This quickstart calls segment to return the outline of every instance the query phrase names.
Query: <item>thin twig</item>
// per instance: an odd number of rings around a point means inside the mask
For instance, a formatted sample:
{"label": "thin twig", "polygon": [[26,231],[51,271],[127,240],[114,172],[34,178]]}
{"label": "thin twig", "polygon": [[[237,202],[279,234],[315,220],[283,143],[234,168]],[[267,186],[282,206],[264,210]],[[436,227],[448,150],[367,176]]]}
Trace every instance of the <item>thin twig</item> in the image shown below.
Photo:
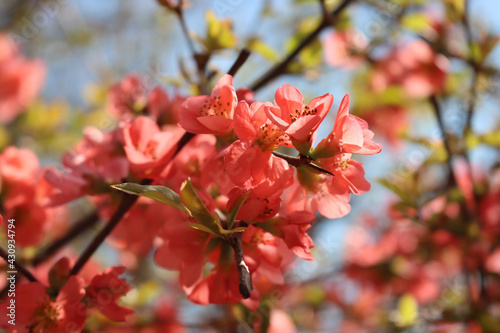
{"label": "thin twig", "polygon": [[339,16],[342,11],[351,3],[356,0],[345,0],[340,3],[340,5],[329,15],[324,16],[321,22],[316,29],[303,39],[295,49],[283,60],[272,68],[267,72],[250,87],[251,90],[255,91],[261,88],[265,85],[270,81],[282,74],[286,73],[288,64],[308,45],[313,42],[322,30],[334,22]]}
{"label": "thin twig", "polygon": [[[32,274],[29,270],[24,267],[24,266],[14,259],[9,261],[9,254],[1,246],[0,248],[0,257],[4,259],[8,264],[12,264],[17,270],[18,271],[24,275],[29,281],[34,282],[38,282],[38,281]],[[9,266],[11,269],[12,271],[12,267]]]}
{"label": "thin twig", "polygon": [[435,95],[430,95],[429,100],[433,108],[443,140],[443,144],[447,154],[446,161],[449,171],[448,185],[455,186],[457,183],[453,170],[452,159],[453,154],[447,134],[445,128],[444,123],[442,118],[442,114],[439,102]]}
{"label": "thin twig", "polygon": [[239,277],[239,290],[244,299],[251,297],[250,293],[253,289],[252,278],[249,270],[245,262],[244,257],[242,246],[242,237],[241,233],[234,233],[232,237],[228,241],[229,245],[232,247],[234,254],[235,261]]}
{"label": "thin twig", "polygon": [[235,62],[227,73],[228,74],[232,76],[234,76],[241,67],[247,60],[251,52],[247,49],[246,48],[242,49],[238,57]]}
{"label": "thin twig", "polygon": [[[118,208],[113,215],[110,220],[91,242],[80,256],[71,271],[71,275],[79,274],[79,272],[98,248],[114,229],[118,224],[122,218],[128,211],[137,200],[139,196],[132,195],[124,193],[121,201]],[[149,180],[147,181],[143,181],[142,184],[145,185],[152,182]]]}
{"label": "thin twig", "polygon": [[184,35],[187,41],[190,52],[193,59],[197,67],[198,75],[198,89],[201,95],[207,93],[206,89],[207,84],[206,67],[209,58],[209,54],[198,53],[195,48],[192,40],[190,36],[181,6],[177,6],[174,10],[178,18]]}
{"label": "thin twig", "polygon": [[322,173],[325,173],[333,176],[335,175],[331,172],[313,163],[312,164],[312,160],[306,157],[294,157],[290,156],[274,151],[271,153],[275,156],[280,158],[284,160],[290,165],[294,166],[295,167],[303,166],[307,166],[313,169]]}
{"label": "thin twig", "polygon": [[43,250],[38,253],[34,258],[32,262],[32,266],[36,266],[43,262],[52,255],[83,232],[89,229],[97,223],[99,219],[97,209],[90,214],[86,216],[80,221],[75,224],[64,236],[53,242],[50,246]]}

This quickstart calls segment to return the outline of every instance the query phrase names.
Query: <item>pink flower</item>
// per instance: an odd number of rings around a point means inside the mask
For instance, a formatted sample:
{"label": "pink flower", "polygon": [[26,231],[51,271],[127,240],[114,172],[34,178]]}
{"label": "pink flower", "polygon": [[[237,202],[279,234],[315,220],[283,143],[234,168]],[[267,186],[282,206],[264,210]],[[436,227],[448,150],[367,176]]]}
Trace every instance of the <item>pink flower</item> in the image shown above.
{"label": "pink flower", "polygon": [[253,103],[249,106],[246,101],[241,101],[236,108],[234,114],[234,127],[236,134],[241,141],[248,145],[256,145],[262,150],[274,150],[281,146],[292,147],[289,137],[281,128],[270,121],[267,117],[266,110],[273,107],[270,103],[266,104],[257,102]]}
{"label": "pink flower", "polygon": [[108,318],[114,321],[125,322],[125,317],[133,312],[132,309],[123,307],[118,305],[117,302],[121,296],[124,296],[131,288],[125,280],[118,277],[125,272],[125,267],[112,267],[107,269],[101,274],[96,275],[92,280],[87,288],[86,301],[91,308],[95,308]]}
{"label": "pink flower", "polygon": [[235,90],[233,86],[232,77],[226,73],[218,82],[212,91],[210,96],[205,95],[190,97],[182,103],[179,112],[180,120],[179,124],[188,132],[199,134],[213,134],[221,136],[229,134],[233,128],[233,115],[238,101]]}
{"label": "pink flower", "polygon": [[362,154],[366,155],[379,153],[382,149],[382,145],[372,141],[374,133],[368,129],[368,123],[360,118],[349,114],[349,93],[343,99],[339,107],[334,127],[332,131],[327,138],[323,139],[314,150],[312,155],[316,158],[320,158],[331,157],[336,154],[341,153],[347,153]]}
{"label": "pink flower", "polygon": [[384,91],[388,86],[395,85],[402,85],[407,95],[412,98],[424,98],[442,91],[444,87],[447,75],[447,71],[450,65],[448,60],[442,55],[438,55],[424,40],[415,40],[402,47],[397,48],[390,53],[389,56],[377,62],[375,66],[372,78],[372,87],[377,91]]}
{"label": "pink flower", "polygon": [[228,206],[242,194],[247,191],[251,191],[250,195],[241,208],[237,216],[238,219],[249,221],[265,221],[278,213],[281,202],[281,195],[286,187],[290,187],[293,174],[293,170],[286,161],[271,154],[270,151],[263,152],[258,148],[253,146],[247,150],[240,141],[236,141],[227,149],[224,159],[226,172],[230,180],[235,182],[237,187],[231,190],[228,194],[229,199]]}
{"label": "pink flower", "polygon": [[288,215],[281,215],[274,218],[273,222],[277,227],[280,230],[281,236],[288,247],[290,249],[299,257],[306,260],[312,260],[314,259],[310,249],[314,247],[313,241],[311,239],[306,233],[316,219],[315,215],[313,213],[305,211],[296,211]]}
{"label": "pink flower", "polygon": [[185,98],[179,95],[169,96],[164,90],[159,87],[157,87],[151,91],[148,96],[147,109],[148,113],[158,124],[162,125],[169,124],[173,125],[178,123],[179,119],[179,111],[180,105],[184,102]]}
{"label": "pink flower", "polygon": [[[86,316],[86,306],[80,302],[85,294],[84,283],[82,278],[75,276],[71,276],[68,281],[60,290],[56,299],[52,301],[45,286],[38,282],[33,282],[20,285],[16,288],[15,302],[16,306],[15,328],[18,333],[38,332],[57,333],[70,331],[73,332],[78,332],[82,331],[85,324]],[[6,321],[10,319],[7,315],[9,312],[8,306],[13,298],[8,297],[0,306],[1,317],[0,320],[0,327],[6,330],[10,330],[14,327]]]}
{"label": "pink flower", "polygon": [[176,150],[178,141],[185,132],[179,127],[167,127],[164,131],[160,130],[157,124],[150,118],[142,116],[137,118],[130,124],[126,125],[123,130],[124,144],[124,148],[132,169],[137,175],[144,177],[159,177],[166,167]]}
{"label": "pink flower", "polygon": [[45,66],[40,60],[27,61],[18,52],[17,48],[7,35],[0,35],[0,124],[8,124],[17,116],[33,101],[40,91],[44,82],[46,73]]}
{"label": "pink flower", "polygon": [[109,183],[116,182],[121,179],[127,177],[129,170],[129,163],[123,152],[122,147],[121,129],[119,128],[109,133],[105,133],[96,128],[88,127],[84,129],[84,138],[78,142],[72,150],[63,156],[63,164],[67,173],[52,167],[45,168],[43,172],[45,179],[53,186],[54,190],[46,200],[46,204],[51,206],[60,205],[87,194],[94,195],[103,191],[103,187],[107,189]]}
{"label": "pink flower", "polygon": [[329,111],[333,102],[333,96],[329,94],[317,97],[310,101],[308,105],[305,105],[304,98],[298,89],[289,85],[284,85],[276,90],[275,101],[278,107],[266,108],[266,114],[270,120],[290,137],[296,149],[304,155],[308,154],[315,134],[320,124]]}
{"label": "pink flower", "polygon": [[400,137],[409,125],[409,120],[406,108],[402,106],[393,105],[395,106],[387,105],[389,106],[381,106],[368,110],[362,114],[363,119],[368,122],[377,135],[382,135],[391,144],[396,147],[402,145]]}
{"label": "pink flower", "polygon": [[202,269],[206,261],[206,257],[204,250],[211,236],[208,233],[196,230],[186,223],[191,222],[187,216],[176,209],[169,206],[165,208],[170,214],[170,218],[166,220],[163,228],[159,233],[159,237],[163,240],[163,244],[158,247],[154,257],[156,264],[167,269],[180,271],[179,280],[181,285],[185,290],[189,290],[195,283],[201,279],[202,273]]}
{"label": "pink flower", "polygon": [[216,136],[205,134],[200,134],[191,139],[179,152],[169,165],[171,169],[167,176],[169,183],[179,188],[184,181],[185,181],[189,176],[196,187],[203,175],[202,171],[207,162],[213,158],[217,154],[216,147]]}
{"label": "pink flower", "polygon": [[366,37],[361,33],[355,30],[346,30],[342,31],[336,31],[329,33],[323,41],[326,63],[331,66],[338,67],[343,67],[347,69],[354,69],[362,65],[364,58],[360,55],[367,50],[368,44]]}
{"label": "pink flower", "polygon": [[[108,241],[113,246],[122,251],[129,251],[139,256],[145,256],[150,252],[155,238],[165,223],[170,217],[170,211],[165,208],[165,204],[141,196],[137,201],[122,219],[111,235]],[[148,221],[145,223],[136,223],[141,220]]]}
{"label": "pink flower", "polygon": [[146,105],[147,100],[146,93],[146,86],[138,76],[134,74],[130,74],[119,83],[115,84],[109,91],[106,107],[107,112],[118,117],[129,117],[140,112]]}
{"label": "pink flower", "polygon": [[43,239],[51,225],[45,208],[40,205],[36,197],[36,188],[34,184],[29,185],[18,185],[9,191],[4,203],[5,215],[7,219],[15,219],[16,244],[22,247],[38,245]]}
{"label": "pink flower", "polygon": [[364,177],[364,170],[361,163],[350,159],[350,154],[341,154],[327,159],[320,159],[315,161],[319,166],[334,174],[334,176],[323,173],[317,173],[309,171],[307,166],[302,166],[297,168],[298,180],[286,194],[284,208],[287,213],[291,213],[295,210],[306,211],[314,213],[317,211],[322,215],[328,218],[338,218],[344,216],[349,213],[350,209],[349,200],[350,194],[354,194],[359,195],[370,190],[370,185]]}
{"label": "pink flower", "polygon": [[39,164],[37,156],[29,149],[21,149],[13,146],[9,146],[4,150],[0,156],[0,174],[3,182],[8,184],[19,183],[30,183],[34,182],[37,171],[38,173]]}
{"label": "pink flower", "polygon": [[[269,327],[267,333],[278,333],[283,332],[294,333],[298,331],[291,317],[284,311],[276,308],[272,308],[270,315],[270,320]],[[258,331],[260,330],[255,330]]]}

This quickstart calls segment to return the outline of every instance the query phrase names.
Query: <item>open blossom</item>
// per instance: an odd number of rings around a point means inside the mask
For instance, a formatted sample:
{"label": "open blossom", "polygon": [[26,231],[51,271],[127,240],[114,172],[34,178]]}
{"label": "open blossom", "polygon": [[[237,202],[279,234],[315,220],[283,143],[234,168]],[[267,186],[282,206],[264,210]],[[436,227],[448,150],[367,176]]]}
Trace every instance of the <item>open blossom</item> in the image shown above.
{"label": "open blossom", "polygon": [[86,290],[86,294],[85,301],[90,308],[95,308],[108,318],[114,321],[125,321],[125,317],[129,314],[133,313],[132,309],[120,306],[117,303],[120,297],[125,295],[131,288],[125,280],[119,277],[125,271],[125,267],[112,267],[107,269],[101,274],[96,275],[92,280]]}
{"label": "open blossom", "polygon": [[185,98],[178,94],[170,95],[160,87],[156,87],[150,92],[148,96],[147,109],[148,113],[158,124],[162,125],[169,124],[173,125],[178,123],[179,119],[179,111],[180,105],[184,102]]}
{"label": "open blossom", "polygon": [[319,126],[331,108],[333,101],[333,95],[327,94],[315,98],[305,105],[304,98],[298,89],[289,85],[284,85],[276,90],[275,100],[277,107],[266,108],[266,114],[270,120],[290,137],[296,149],[301,153],[305,155],[308,153],[317,130]]}
{"label": "open blossom", "polygon": [[0,34],[0,123],[5,124],[9,123],[25,109],[36,97],[42,88],[46,73],[45,65],[39,60],[26,60],[19,52],[13,41],[6,34]]}
{"label": "open blossom", "polygon": [[[84,326],[86,318],[86,307],[80,302],[85,294],[84,283],[83,279],[73,275],[60,290],[57,297],[53,301],[47,292],[46,287],[39,282],[35,282],[19,285],[16,289],[15,297],[16,311],[15,324],[16,332],[20,333],[37,332],[57,333],[64,332],[81,332]],[[7,315],[10,310],[6,308],[10,303],[10,297],[0,304],[1,319],[0,317],[0,328],[11,331],[12,325],[8,323],[9,318]]]}
{"label": "open blossom", "polygon": [[290,249],[299,257],[306,260],[313,260],[313,256],[309,249],[314,247],[313,241],[311,239],[306,233],[311,226],[312,223],[316,218],[313,213],[306,211],[295,211],[289,214],[282,214],[272,219],[273,223],[280,232],[280,236],[288,247]]}
{"label": "open blossom", "polygon": [[364,176],[365,173],[361,163],[350,159],[350,154],[342,154],[326,159],[320,159],[315,161],[319,166],[331,172],[334,176],[321,173],[315,173],[308,170],[306,166],[297,168],[298,180],[289,191],[285,200],[288,211],[301,210],[312,212],[318,211],[322,215],[328,218],[338,218],[344,216],[350,212],[349,198],[351,194],[359,195],[370,190],[370,185]]}
{"label": "open blossom", "polygon": [[387,105],[364,111],[362,115],[363,119],[369,123],[371,128],[379,135],[383,136],[391,145],[397,147],[402,145],[400,138],[408,127],[410,121],[407,110],[405,107],[397,105]]}
{"label": "open blossom", "polygon": [[323,43],[325,55],[325,60],[328,65],[338,67],[343,67],[347,69],[354,69],[363,64],[364,58],[360,54],[367,51],[368,42],[365,36],[358,31],[350,29],[348,30],[331,32],[323,39]]}
{"label": "open blossom", "polygon": [[53,187],[56,190],[46,198],[46,204],[51,206],[60,205],[82,196],[89,194],[93,195],[102,192],[104,187],[106,190],[109,182],[114,182],[127,176],[129,171],[129,163],[122,149],[121,129],[106,133],[96,128],[90,127],[84,128],[84,137],[76,144],[74,148],[63,156],[63,160],[64,172],[54,167],[47,167],[42,170],[44,177]]}
{"label": "open blossom", "polygon": [[165,169],[176,149],[178,141],[185,132],[177,126],[167,127],[162,131],[155,122],[149,117],[142,116],[137,118],[130,124],[126,125],[123,130],[124,144],[124,148],[132,169],[137,174],[144,177],[158,177]]}
{"label": "open blossom", "polygon": [[[153,242],[159,231],[170,216],[170,211],[165,209],[165,205],[157,201],[147,198],[141,197],[124,216],[107,241],[113,246],[123,252],[128,251],[140,256],[144,256],[150,252]],[[141,220],[148,221],[145,223],[136,223]]]}
{"label": "open blossom", "polygon": [[290,146],[289,138],[282,130],[268,120],[264,110],[270,106],[262,103],[254,103],[249,107],[245,101],[241,101],[238,105],[235,111],[235,131],[239,139],[229,146],[225,153],[224,159],[226,172],[233,183],[240,187],[251,188],[258,186],[261,182],[269,182],[270,179],[281,179],[286,176],[290,168],[284,160],[272,155],[272,151],[282,145]]}
{"label": "open blossom", "polygon": [[134,114],[138,113],[146,104],[147,99],[146,94],[146,87],[141,78],[134,74],[130,74],[120,82],[116,84],[110,89],[107,101],[106,110],[112,115],[119,117],[130,117]]}
{"label": "open blossom", "polygon": [[29,149],[22,149],[12,146],[8,146],[0,155],[0,174],[2,181],[9,184],[22,182],[27,183],[31,183],[35,177],[36,173],[38,172],[39,164],[37,156]]}
{"label": "open blossom", "polygon": [[180,121],[179,123],[187,132],[199,134],[213,134],[222,136],[230,133],[233,128],[233,117],[234,111],[238,102],[236,92],[233,86],[232,78],[229,74],[221,77],[209,96],[205,95],[190,97],[183,102],[179,110]]}
{"label": "open blossom", "polygon": [[155,253],[155,261],[157,265],[167,269],[180,271],[179,282],[185,290],[190,290],[195,283],[200,280],[203,267],[206,261],[206,256],[203,251],[211,237],[209,234],[192,228],[187,224],[188,218],[185,214],[169,206],[164,208],[170,213],[170,218],[165,221],[165,225],[159,233],[159,236],[164,242],[160,245]]}
{"label": "open blossom", "polygon": [[345,153],[361,154],[365,155],[381,153],[382,145],[372,141],[374,134],[368,127],[367,122],[360,118],[349,114],[349,93],[343,99],[339,107],[333,130],[326,138],[322,140],[314,150],[313,155],[316,158],[330,157],[336,154]]}
{"label": "open blossom", "polygon": [[[60,221],[65,219],[66,207],[57,208],[57,209],[44,207],[46,197],[50,192],[49,186],[40,175],[38,158],[33,152],[27,149],[21,149],[11,146],[5,149],[0,156],[0,177],[2,182],[3,207],[6,218],[11,219],[16,219],[16,243],[20,246],[30,246],[39,244],[44,238],[48,231]],[[64,227],[57,231],[64,231]]]}
{"label": "open blossom", "polygon": [[448,69],[450,65],[446,57],[438,54],[423,40],[416,40],[405,45],[395,49],[385,58],[376,62],[372,77],[372,86],[375,91],[382,91],[391,85],[401,85],[404,89],[407,95],[412,98],[424,98],[442,91],[446,81]]}
{"label": "open blossom", "polygon": [[324,216],[330,218],[337,218],[346,215],[350,210],[349,200],[350,194],[360,195],[370,190],[370,185],[364,176],[365,172],[361,163],[351,159],[351,153],[360,154],[375,154],[381,152],[382,146],[372,141],[374,134],[368,129],[368,125],[364,120],[349,114],[349,95],[345,95],[340,105],[332,132],[315,147],[309,154],[316,165],[331,173],[332,175],[312,171],[308,166],[298,166],[297,171],[298,182],[292,187],[287,195],[286,204],[288,211],[297,210],[302,210],[313,212],[317,211]]}

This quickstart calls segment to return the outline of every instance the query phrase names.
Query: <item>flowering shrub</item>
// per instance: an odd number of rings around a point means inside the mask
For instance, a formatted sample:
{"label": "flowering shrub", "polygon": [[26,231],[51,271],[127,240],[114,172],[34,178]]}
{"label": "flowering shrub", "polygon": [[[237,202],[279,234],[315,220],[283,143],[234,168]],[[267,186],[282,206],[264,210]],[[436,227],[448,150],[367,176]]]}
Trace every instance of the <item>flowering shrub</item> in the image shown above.
{"label": "flowering shrub", "polygon": [[[205,35],[190,33],[189,14],[203,8],[197,2],[160,0],[156,5],[166,19],[178,20],[190,54],[180,56],[178,76],[158,80],[158,73],[130,72],[114,83],[107,76],[85,92],[84,113],[73,99],[47,102],[56,85],[58,62],[22,56],[22,39],[13,30],[0,36],[0,225],[0,329],[10,332],[183,332],[192,331],[307,332],[500,332],[500,240],[499,116],[481,111],[497,108],[494,91],[498,70],[492,60],[499,37],[470,18],[470,1],[319,1],[321,16],[308,17],[312,3],[298,0],[293,6],[295,34],[275,51],[276,42],[264,36],[236,36],[232,20],[216,16],[250,4],[215,1],[216,12],[206,11]],[[383,28],[369,34],[359,24],[367,9],[386,18]],[[72,31],[76,40],[92,50],[90,36]],[[272,1],[262,9],[269,21],[278,13]],[[12,13],[27,13],[35,7],[12,4]],[[232,54],[235,59],[229,70],[219,68]],[[275,64],[265,72],[258,61],[271,61]],[[16,14],[4,20],[16,27]],[[38,54],[37,48],[25,44],[30,54]],[[40,94],[46,75],[48,92]],[[245,77],[257,80],[244,87]]]}

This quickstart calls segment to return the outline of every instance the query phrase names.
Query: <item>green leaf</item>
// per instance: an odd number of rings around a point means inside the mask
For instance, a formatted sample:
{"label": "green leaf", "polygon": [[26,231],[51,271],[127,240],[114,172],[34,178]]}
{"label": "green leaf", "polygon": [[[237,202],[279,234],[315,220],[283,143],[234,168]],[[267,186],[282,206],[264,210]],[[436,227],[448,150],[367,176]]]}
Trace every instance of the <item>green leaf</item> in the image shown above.
{"label": "green leaf", "polygon": [[407,15],[403,18],[401,22],[403,26],[407,27],[409,29],[418,33],[422,33],[427,32],[425,31],[431,27],[431,25],[430,18],[425,14],[421,12],[415,12],[417,13],[412,13]]}
{"label": "green leaf", "polygon": [[260,54],[265,58],[270,61],[275,62],[279,61],[279,58],[277,53],[272,47],[262,41],[262,40],[255,38],[249,41],[247,48],[252,51]]}
{"label": "green leaf", "polygon": [[164,186],[152,185],[142,185],[134,183],[124,183],[122,184],[111,185],[112,188],[122,191],[126,193],[145,197],[153,199],[169,205],[182,211],[189,214],[190,213],[182,203],[179,195],[174,191],[169,188]]}
{"label": "green leaf", "polygon": [[214,235],[217,236],[221,236],[217,233],[216,233],[207,227],[202,224],[198,223],[188,222],[188,225],[193,228],[197,230],[203,231]]}
{"label": "green leaf", "polygon": [[219,230],[221,234],[226,235],[230,235],[238,232],[242,232],[248,229],[249,228],[244,227],[240,227],[234,228],[230,230],[223,229],[221,226]]}
{"label": "green leaf", "polygon": [[378,179],[377,181],[382,185],[393,192],[394,193],[405,203],[410,206],[416,208],[418,207],[416,200],[415,192],[409,191],[398,184],[385,178],[383,179]]}
{"label": "green leaf", "polygon": [[207,48],[209,52],[222,49],[231,48],[235,47],[237,41],[236,37],[233,33],[231,27],[231,20],[219,20],[212,11],[206,11],[207,31],[207,37],[205,43]]}
{"label": "green leaf", "polygon": [[189,178],[181,185],[181,200],[183,205],[189,210],[190,214],[193,218],[199,222],[209,230],[213,234],[222,237],[221,228],[219,218],[217,214],[212,215],[207,208],[196,192]]}
{"label": "green leaf", "polygon": [[479,138],[480,141],[486,144],[497,148],[500,147],[500,130],[495,130],[495,131],[481,135]]}
{"label": "green leaf", "polygon": [[228,229],[231,230],[235,219],[237,214],[241,207],[245,202],[248,198],[251,193],[251,191],[246,191],[248,192],[243,193],[240,197],[235,200],[229,210],[227,215],[228,223]]}

